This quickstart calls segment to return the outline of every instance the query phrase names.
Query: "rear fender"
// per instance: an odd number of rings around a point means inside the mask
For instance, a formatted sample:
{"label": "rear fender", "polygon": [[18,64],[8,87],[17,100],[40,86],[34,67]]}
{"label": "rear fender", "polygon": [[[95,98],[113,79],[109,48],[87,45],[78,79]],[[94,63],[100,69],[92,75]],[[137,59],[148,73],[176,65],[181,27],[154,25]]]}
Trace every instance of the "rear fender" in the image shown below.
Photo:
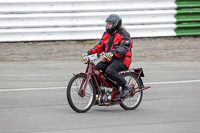
{"label": "rear fender", "polygon": [[142,82],[141,77],[144,77],[144,73],[142,68],[133,68],[131,69],[130,69],[126,71],[121,72],[121,74],[124,74],[130,72],[135,74],[140,77],[137,79],[140,80],[142,84],[142,86],[144,86],[143,81]]}
{"label": "rear fender", "polygon": [[122,71],[121,74],[126,74],[124,73],[130,72],[134,73],[140,77],[144,77],[144,73],[142,68],[133,68],[131,69],[130,69],[126,71]]}
{"label": "rear fender", "polygon": [[144,77],[144,73],[142,68],[132,68],[134,69],[129,69],[129,71],[133,72],[139,76],[142,77]]}

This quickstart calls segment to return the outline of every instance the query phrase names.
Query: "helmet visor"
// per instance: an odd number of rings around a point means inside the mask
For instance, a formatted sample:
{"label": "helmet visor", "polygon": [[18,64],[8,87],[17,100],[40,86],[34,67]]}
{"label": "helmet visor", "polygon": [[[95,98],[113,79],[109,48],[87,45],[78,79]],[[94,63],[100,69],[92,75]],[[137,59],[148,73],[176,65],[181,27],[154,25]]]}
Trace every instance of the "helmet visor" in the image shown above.
{"label": "helmet visor", "polygon": [[113,22],[106,22],[106,29],[111,29],[113,26]]}

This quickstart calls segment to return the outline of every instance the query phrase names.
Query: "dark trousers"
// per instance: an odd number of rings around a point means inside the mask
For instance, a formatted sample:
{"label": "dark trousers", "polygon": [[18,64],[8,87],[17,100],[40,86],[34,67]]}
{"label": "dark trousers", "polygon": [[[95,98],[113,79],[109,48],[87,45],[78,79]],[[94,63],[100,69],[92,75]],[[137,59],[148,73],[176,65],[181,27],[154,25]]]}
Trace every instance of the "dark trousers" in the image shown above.
{"label": "dark trousers", "polygon": [[123,62],[116,60],[112,61],[114,62],[102,62],[102,61],[97,64],[96,66],[98,69],[103,71],[108,77],[114,81],[116,81],[118,85],[121,85],[119,86],[124,87],[126,85],[126,81],[123,76],[122,77],[119,73],[120,71],[124,71],[128,69],[127,68],[126,66]]}

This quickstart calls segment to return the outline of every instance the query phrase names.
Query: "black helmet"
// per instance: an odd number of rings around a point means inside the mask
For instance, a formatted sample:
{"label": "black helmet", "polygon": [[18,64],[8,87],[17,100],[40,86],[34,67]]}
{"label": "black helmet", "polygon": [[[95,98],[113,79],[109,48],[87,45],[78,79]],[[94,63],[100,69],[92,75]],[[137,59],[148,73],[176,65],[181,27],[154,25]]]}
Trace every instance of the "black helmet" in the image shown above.
{"label": "black helmet", "polygon": [[[106,20],[106,30],[108,33],[112,33],[120,28],[122,24],[122,20],[121,17],[120,17],[116,14],[112,14],[108,16]],[[112,23],[112,27],[111,28],[107,28],[108,23]]]}

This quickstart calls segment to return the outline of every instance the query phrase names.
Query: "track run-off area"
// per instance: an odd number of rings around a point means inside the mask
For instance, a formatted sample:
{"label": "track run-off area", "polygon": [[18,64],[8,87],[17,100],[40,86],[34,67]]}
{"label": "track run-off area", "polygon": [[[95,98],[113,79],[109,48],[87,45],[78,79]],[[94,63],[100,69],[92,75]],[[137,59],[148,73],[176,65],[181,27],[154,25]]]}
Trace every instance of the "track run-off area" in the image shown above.
{"label": "track run-off area", "polygon": [[66,98],[66,87],[70,79],[74,73],[85,71],[86,65],[78,61],[71,62],[67,61],[39,62],[0,62],[0,132],[5,133],[64,133],[68,132],[72,133],[87,132],[116,132],[159,133],[196,133],[200,132],[200,103],[200,62],[132,62],[131,68],[143,68],[145,77],[142,78],[145,86],[151,86],[151,88],[144,91],[143,99],[140,105],[136,110],[126,111],[117,105],[108,107],[94,106],[86,113],[80,114],[73,111],[68,104]]}

